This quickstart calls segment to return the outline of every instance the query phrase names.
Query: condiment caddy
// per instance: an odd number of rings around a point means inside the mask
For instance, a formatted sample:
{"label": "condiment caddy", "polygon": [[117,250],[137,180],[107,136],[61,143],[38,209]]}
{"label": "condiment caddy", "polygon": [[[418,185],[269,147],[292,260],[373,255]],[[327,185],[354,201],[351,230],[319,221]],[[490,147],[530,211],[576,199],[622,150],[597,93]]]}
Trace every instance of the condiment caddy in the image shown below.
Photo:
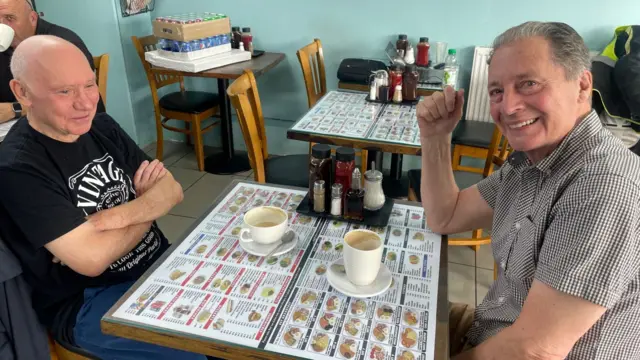
{"label": "condiment caddy", "polygon": [[328,145],[316,144],[312,149],[309,165],[309,192],[297,208],[297,212],[310,216],[321,217],[357,223],[372,226],[386,226],[392,210],[394,201],[384,195],[382,187],[382,172],[375,170],[375,163],[372,163],[372,168],[364,173],[364,187],[361,171],[355,165],[355,151],[351,148],[341,147],[336,150],[335,162],[331,155],[331,150]]}
{"label": "condiment caddy", "polygon": [[417,91],[420,76],[416,65],[410,64],[403,67],[398,64],[393,64],[389,70],[380,70],[374,73],[370,76],[369,93],[365,101],[380,103],[393,103],[405,105],[416,105],[419,101],[419,97]]}

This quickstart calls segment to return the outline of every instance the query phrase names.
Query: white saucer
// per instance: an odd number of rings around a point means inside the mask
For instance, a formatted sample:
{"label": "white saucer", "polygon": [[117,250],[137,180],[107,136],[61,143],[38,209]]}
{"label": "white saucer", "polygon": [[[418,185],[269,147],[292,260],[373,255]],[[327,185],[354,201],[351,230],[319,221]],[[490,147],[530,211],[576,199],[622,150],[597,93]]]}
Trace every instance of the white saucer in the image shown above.
{"label": "white saucer", "polygon": [[[272,244],[265,245],[254,242],[243,242],[239,240],[240,245],[243,250],[250,254],[263,257],[270,253],[278,245]],[[277,252],[276,252],[271,256],[278,256],[286,253],[294,249],[298,241],[298,237],[296,233],[291,229],[287,230],[294,232],[294,240],[280,248]]]}
{"label": "white saucer", "polygon": [[344,271],[344,267],[343,258],[340,258],[331,264],[326,274],[327,280],[332,287],[338,291],[348,296],[358,298],[364,298],[373,297],[381,294],[388,290],[392,282],[392,274],[385,264],[381,263],[377,278],[370,284],[366,286],[357,286],[353,284],[348,280]]}

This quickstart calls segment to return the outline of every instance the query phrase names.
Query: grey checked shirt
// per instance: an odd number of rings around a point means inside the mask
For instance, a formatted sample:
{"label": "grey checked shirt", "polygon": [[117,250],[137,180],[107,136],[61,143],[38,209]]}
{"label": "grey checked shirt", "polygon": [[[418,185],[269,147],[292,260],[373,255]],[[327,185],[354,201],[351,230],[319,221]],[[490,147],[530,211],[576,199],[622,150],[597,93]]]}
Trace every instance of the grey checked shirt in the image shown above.
{"label": "grey checked shirt", "polygon": [[567,359],[640,359],[640,341],[636,338],[640,332],[640,158],[627,149],[624,144],[603,127],[596,113],[592,112],[582,120],[551,154],[534,166],[522,152],[514,152],[503,167],[478,184],[481,195],[494,210],[492,234],[492,250],[499,267],[499,275],[482,303],[476,310],[474,323],[467,336],[471,344],[478,345],[516,321],[535,278],[559,291],[579,297],[607,308],[606,312],[597,322],[575,345]]}

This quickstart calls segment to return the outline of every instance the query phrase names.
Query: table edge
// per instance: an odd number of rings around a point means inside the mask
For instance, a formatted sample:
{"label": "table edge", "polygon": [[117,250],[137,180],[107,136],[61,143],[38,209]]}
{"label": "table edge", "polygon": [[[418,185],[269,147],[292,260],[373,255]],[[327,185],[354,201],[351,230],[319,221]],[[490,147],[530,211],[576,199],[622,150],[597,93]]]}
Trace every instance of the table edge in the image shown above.
{"label": "table edge", "polygon": [[[165,336],[176,336],[164,329],[151,325],[144,325],[147,329],[138,326],[140,323],[113,317],[114,312],[128,299],[171,254],[187,237],[231,191],[238,183],[245,183],[254,185],[269,186],[292,190],[309,190],[305,188],[285,185],[262,183],[245,179],[233,179],[217,197],[206,211],[180,236],[178,241],[174,242],[150,268],[139,278],[135,282],[118,300],[101,319],[101,330],[118,337],[117,331],[110,331],[109,327],[116,326],[126,327],[133,330],[158,334]],[[439,359],[436,349],[440,349],[437,344],[445,338],[446,351],[441,359],[448,359],[449,351],[448,312],[448,292],[444,297],[439,288],[444,284],[448,290],[448,266],[447,235],[441,235],[440,264],[439,269],[438,290],[436,314],[436,333],[434,351],[434,358]],[[263,349],[257,350],[253,348],[216,339],[203,338],[197,335],[189,335],[195,337],[187,341],[204,342],[213,345],[217,344],[244,351],[254,352],[258,354],[275,354],[279,357],[286,355]],[[393,200],[397,204],[415,206],[418,202],[403,200]],[[438,322],[446,322],[448,331],[438,331]],[[261,358],[253,355],[247,358]],[[147,330],[150,328],[157,329],[156,331]],[[186,340],[182,337],[181,342]]]}

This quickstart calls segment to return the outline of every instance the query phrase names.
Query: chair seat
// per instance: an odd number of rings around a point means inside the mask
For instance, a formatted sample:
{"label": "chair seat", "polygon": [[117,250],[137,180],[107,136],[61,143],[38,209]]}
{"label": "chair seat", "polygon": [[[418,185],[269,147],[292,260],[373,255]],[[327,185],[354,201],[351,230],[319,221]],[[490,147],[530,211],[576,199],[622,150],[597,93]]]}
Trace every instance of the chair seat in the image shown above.
{"label": "chair seat", "polygon": [[495,127],[495,123],[491,122],[464,120],[459,122],[454,131],[452,137],[452,143],[455,145],[464,145],[488,149],[492,138]]}
{"label": "chair seat", "polygon": [[409,186],[414,192],[416,196],[416,200],[421,203],[421,193],[420,189],[421,179],[421,169],[412,169],[407,172],[407,174],[409,181]]}
{"label": "chair seat", "polygon": [[309,184],[308,169],[309,165],[309,155],[306,154],[302,155],[289,155],[274,157],[265,160],[265,175],[267,183],[308,188]]}
{"label": "chair seat", "polygon": [[206,92],[194,91],[187,91],[183,92],[176,92],[170,93],[164,96],[158,101],[161,108],[171,111],[190,113],[196,114],[201,113],[219,104],[219,96],[216,94]]}

